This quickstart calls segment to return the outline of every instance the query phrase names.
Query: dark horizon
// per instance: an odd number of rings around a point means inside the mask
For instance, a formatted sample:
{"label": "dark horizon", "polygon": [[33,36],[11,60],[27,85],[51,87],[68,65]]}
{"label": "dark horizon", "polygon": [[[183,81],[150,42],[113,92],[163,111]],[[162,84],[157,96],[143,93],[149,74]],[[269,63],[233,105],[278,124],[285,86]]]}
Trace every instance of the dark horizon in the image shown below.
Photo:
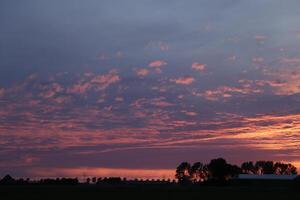
{"label": "dark horizon", "polygon": [[245,160],[270,160],[291,163],[300,169],[300,22],[300,0],[230,0],[224,1],[200,0],[178,1],[140,0],[85,0],[38,0],[17,1],[13,0],[0,0],[0,177],[8,173],[15,177],[62,176],[83,176],[90,173],[94,176],[124,176],[158,178],[171,177],[175,166],[185,160],[193,164],[200,159],[207,164],[211,158],[223,157],[230,163],[238,165]]}

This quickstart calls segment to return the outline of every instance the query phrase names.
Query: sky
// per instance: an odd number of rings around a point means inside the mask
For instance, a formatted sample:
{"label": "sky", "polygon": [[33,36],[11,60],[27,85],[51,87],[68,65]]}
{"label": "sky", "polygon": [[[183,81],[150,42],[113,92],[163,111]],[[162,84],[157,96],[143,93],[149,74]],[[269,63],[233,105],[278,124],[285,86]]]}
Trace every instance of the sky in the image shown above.
{"label": "sky", "polygon": [[20,177],[91,176],[114,176],[146,178],[173,178],[176,166],[183,161],[194,162],[198,161],[207,162],[211,159],[221,157],[234,164],[250,160],[269,160],[290,162],[300,167],[300,26],[300,2],[296,0],[229,0],[225,1],[209,0],[113,0],[85,0],[29,0],[25,1],[0,0],[0,176],[7,174]]}

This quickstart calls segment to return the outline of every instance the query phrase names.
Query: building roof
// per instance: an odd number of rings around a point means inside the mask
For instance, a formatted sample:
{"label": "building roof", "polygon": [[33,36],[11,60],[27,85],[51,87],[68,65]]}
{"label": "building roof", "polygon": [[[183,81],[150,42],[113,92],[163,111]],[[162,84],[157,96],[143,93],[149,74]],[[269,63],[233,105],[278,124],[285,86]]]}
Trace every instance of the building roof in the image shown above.
{"label": "building roof", "polygon": [[260,180],[291,180],[295,179],[298,175],[283,175],[267,174],[262,175],[250,174],[239,174],[238,179],[243,179]]}

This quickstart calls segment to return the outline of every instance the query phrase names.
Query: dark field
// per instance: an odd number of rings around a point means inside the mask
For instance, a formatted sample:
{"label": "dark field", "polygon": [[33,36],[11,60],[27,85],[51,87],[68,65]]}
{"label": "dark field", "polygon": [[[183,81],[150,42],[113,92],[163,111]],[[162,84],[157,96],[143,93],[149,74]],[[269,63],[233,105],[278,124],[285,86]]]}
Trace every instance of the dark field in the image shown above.
{"label": "dark field", "polygon": [[290,187],[259,187],[249,186],[245,187],[237,186],[212,187],[214,186],[194,187],[170,186],[107,186],[87,185],[65,186],[33,186],[28,185],[26,186],[0,186],[0,199],[6,200],[17,199],[38,199],[42,200],[47,199],[120,199],[147,199],[151,200],[164,199],[176,199],[180,200],[191,199],[241,199],[245,200],[268,199],[300,199],[300,188]]}

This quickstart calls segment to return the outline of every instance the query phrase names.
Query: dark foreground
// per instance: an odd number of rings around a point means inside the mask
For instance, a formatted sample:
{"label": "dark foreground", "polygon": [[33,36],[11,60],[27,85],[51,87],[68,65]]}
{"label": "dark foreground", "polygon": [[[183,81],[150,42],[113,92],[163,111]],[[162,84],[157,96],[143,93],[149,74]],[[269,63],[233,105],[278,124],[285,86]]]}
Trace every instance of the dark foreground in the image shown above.
{"label": "dark foreground", "polygon": [[300,188],[296,187],[267,187],[259,186],[261,187],[249,186],[228,186],[218,187],[214,186],[194,187],[172,186],[108,186],[86,185],[64,186],[58,186],[50,185],[52,186],[40,185],[25,185],[21,186],[0,186],[0,200],[24,199],[28,200],[35,199],[45,200],[46,199],[111,199],[147,199],[156,200],[163,199],[161,200],[174,199],[178,200],[193,199],[240,199],[245,200],[270,199],[274,200],[279,199],[300,199]]}

